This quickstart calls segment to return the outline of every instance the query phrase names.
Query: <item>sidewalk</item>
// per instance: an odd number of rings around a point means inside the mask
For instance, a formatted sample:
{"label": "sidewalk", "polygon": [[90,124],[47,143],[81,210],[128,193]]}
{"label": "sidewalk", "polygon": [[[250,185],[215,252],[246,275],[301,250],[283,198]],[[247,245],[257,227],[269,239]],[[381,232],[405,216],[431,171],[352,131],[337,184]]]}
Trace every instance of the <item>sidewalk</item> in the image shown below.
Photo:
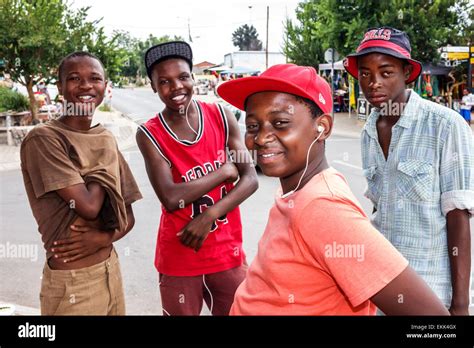
{"label": "sidewalk", "polygon": [[[341,136],[354,137],[359,138],[362,130],[365,124],[365,120],[358,120],[357,113],[356,115],[355,111],[350,113],[334,113],[334,125],[332,133],[333,134]],[[474,122],[472,122],[470,128],[474,137]]]}
{"label": "sidewalk", "polygon": [[[135,136],[137,124],[117,111],[107,112],[96,110],[92,123],[94,125],[100,123],[106,128],[113,133],[117,140],[118,146],[120,150],[124,150],[135,145],[136,145]],[[0,147],[0,171],[15,170],[20,169],[20,146],[10,146],[1,144]]]}
{"label": "sidewalk", "polygon": [[363,128],[365,124],[365,120],[359,120],[355,111],[348,113],[334,113],[334,121],[332,134],[335,135],[356,138],[360,138],[361,133]]}

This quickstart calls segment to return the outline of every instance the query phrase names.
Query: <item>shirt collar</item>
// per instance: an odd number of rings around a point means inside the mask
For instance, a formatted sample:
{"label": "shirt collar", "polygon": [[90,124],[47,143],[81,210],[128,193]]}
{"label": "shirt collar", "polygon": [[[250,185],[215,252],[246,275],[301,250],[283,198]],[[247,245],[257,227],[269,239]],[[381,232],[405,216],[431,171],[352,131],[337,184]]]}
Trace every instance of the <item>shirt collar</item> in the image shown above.
{"label": "shirt collar", "polygon": [[[395,126],[399,126],[405,128],[410,128],[412,124],[416,117],[416,112],[422,99],[417,93],[410,89],[410,95],[408,100],[403,110],[402,115],[399,120]],[[370,137],[378,139],[376,127],[376,123],[380,115],[379,109],[374,108],[367,120],[364,128]]]}
{"label": "shirt collar", "polygon": [[423,99],[414,91],[410,89],[410,95],[408,101],[403,110],[402,115],[396,124],[404,128],[410,128],[417,115],[417,111],[420,103]]}

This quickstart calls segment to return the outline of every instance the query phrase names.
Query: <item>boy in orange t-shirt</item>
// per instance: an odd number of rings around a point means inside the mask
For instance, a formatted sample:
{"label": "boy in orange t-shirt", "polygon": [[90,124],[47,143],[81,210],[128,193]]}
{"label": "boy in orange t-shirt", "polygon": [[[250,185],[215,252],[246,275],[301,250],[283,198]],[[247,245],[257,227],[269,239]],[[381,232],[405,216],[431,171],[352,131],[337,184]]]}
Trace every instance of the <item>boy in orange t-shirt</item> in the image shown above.
{"label": "boy in orange t-shirt", "polygon": [[264,234],[259,243],[258,254],[248,270],[246,279],[238,288],[231,311],[232,315],[375,315],[377,306],[386,314],[399,315],[448,315],[447,310],[428,286],[412,269],[405,258],[373,227],[341,174],[329,166],[325,157],[324,141],[331,133],[333,121],[330,115],[332,102],[330,86],[310,67],[303,67],[291,64],[282,64],[271,67],[258,77],[243,78],[222,84],[218,89],[219,95],[231,104],[246,111],[246,131],[245,140],[247,148],[256,152],[257,163],[265,175],[280,178],[281,188],[277,193]]}

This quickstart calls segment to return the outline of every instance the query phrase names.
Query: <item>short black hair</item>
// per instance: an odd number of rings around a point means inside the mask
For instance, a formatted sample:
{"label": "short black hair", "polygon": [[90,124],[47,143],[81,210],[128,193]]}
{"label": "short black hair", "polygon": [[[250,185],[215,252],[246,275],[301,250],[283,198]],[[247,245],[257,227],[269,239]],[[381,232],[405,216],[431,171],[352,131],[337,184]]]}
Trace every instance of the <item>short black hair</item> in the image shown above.
{"label": "short black hair", "polygon": [[107,77],[106,72],[106,71],[103,64],[99,58],[93,54],[89,52],[83,51],[76,51],[74,52],[69,54],[61,60],[58,70],[58,78],[60,82],[63,72],[65,63],[69,60],[74,58],[81,57],[88,57],[97,60],[100,64],[104,72],[105,79]]}
{"label": "short black hair", "polygon": [[302,97],[297,95],[295,95],[295,97],[299,103],[305,104],[309,109],[311,113],[311,116],[313,119],[323,115],[323,112],[315,102],[307,98]]}

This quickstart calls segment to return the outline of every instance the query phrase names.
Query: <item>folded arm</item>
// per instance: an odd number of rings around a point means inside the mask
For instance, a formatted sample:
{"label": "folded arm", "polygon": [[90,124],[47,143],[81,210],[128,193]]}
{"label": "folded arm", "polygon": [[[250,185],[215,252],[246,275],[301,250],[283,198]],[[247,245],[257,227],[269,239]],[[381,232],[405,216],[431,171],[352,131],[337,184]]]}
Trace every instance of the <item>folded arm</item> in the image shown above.
{"label": "folded arm", "polygon": [[69,203],[71,209],[74,209],[79,216],[86,220],[95,220],[99,214],[103,204],[106,192],[101,186],[101,185],[95,182],[91,182],[87,184],[78,184],[57,190],[58,195],[65,201]]}
{"label": "folded arm", "polygon": [[167,210],[172,212],[185,206],[201,197],[223,182],[236,180],[238,176],[238,171],[232,163],[227,163],[223,165],[218,169],[198,179],[187,182],[175,183],[173,180],[172,172],[166,160],[164,159],[144,133],[139,129],[136,135],[137,144],[144,158],[146,170],[150,181],[154,190],[160,201]]}

